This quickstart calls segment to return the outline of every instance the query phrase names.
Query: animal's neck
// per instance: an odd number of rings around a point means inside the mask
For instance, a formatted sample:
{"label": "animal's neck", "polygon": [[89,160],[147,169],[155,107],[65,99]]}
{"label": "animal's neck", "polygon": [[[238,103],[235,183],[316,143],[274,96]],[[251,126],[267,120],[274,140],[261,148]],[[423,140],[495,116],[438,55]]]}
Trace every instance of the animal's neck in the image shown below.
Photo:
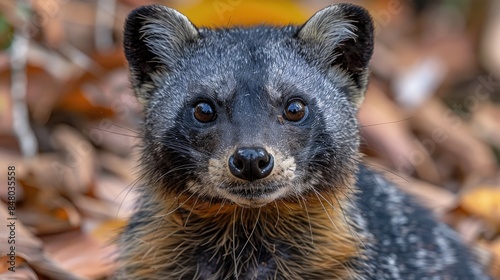
{"label": "animal's neck", "polygon": [[236,275],[241,279],[260,277],[265,278],[275,275],[280,275],[287,279],[295,279],[333,275],[337,275],[343,279],[351,278],[355,272],[351,267],[354,259],[358,256],[362,239],[343,211],[347,211],[345,198],[337,199],[333,196],[315,195],[293,202],[279,202],[257,209],[243,208],[233,204],[212,204],[191,198],[178,198],[178,208],[165,217],[165,229],[169,236],[165,238],[163,251],[173,254],[168,261],[175,260],[176,264],[169,264],[171,269],[192,269],[192,273],[179,271],[175,274],[187,273],[193,275],[195,270],[204,278],[209,276],[215,279],[222,279]]}

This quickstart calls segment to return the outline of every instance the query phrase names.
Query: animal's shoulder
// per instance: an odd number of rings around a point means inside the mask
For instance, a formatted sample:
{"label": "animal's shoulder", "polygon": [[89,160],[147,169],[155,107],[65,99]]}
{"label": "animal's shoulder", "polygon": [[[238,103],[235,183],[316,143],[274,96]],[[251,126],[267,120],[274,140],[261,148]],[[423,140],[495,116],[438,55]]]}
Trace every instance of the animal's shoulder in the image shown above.
{"label": "animal's shoulder", "polygon": [[483,273],[484,268],[480,266],[471,251],[461,239],[458,234],[443,223],[438,221],[430,210],[423,207],[412,197],[398,189],[390,182],[379,174],[361,165],[358,173],[357,184],[359,191],[354,202],[360,211],[365,224],[363,226],[371,236],[373,241],[366,245],[369,261],[374,274],[380,279],[491,279]]}

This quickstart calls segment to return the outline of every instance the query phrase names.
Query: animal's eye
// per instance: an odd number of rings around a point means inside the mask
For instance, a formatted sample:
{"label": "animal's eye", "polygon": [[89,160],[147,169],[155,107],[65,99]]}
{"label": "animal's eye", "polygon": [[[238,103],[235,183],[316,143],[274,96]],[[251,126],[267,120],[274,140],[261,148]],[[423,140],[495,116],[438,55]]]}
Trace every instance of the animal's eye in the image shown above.
{"label": "animal's eye", "polygon": [[288,103],[284,110],[283,114],[285,118],[286,119],[293,122],[297,122],[303,119],[307,114],[307,107],[303,101],[299,99],[294,99],[289,102]]}
{"label": "animal's eye", "polygon": [[200,102],[195,105],[194,110],[194,117],[200,122],[205,123],[213,121],[216,117],[216,113],[214,108],[210,103],[204,102]]}

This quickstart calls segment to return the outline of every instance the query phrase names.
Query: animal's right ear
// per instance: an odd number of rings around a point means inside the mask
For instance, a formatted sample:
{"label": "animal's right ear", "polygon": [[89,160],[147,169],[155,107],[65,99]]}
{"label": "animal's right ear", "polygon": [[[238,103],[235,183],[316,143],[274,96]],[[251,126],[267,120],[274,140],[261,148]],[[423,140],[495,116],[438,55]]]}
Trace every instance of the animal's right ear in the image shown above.
{"label": "animal's right ear", "polygon": [[124,28],[124,47],[125,55],[128,61],[131,77],[131,81],[135,91],[139,99],[144,102],[148,99],[149,92],[154,86],[154,79],[160,73],[167,73],[172,70],[175,65],[184,54],[189,44],[195,41],[199,36],[197,28],[191,23],[187,17],[175,10],[161,5],[151,5],[137,8],[130,13],[126,20]]}
{"label": "animal's right ear", "polygon": [[310,60],[314,62],[323,69],[328,71],[335,67],[345,72],[353,82],[357,90],[352,92],[351,100],[359,106],[364,96],[367,84],[368,72],[368,66],[373,50],[373,24],[372,19],[367,10],[359,6],[351,4],[335,4],[321,10],[311,17],[299,30],[297,36],[307,50],[306,54]]}

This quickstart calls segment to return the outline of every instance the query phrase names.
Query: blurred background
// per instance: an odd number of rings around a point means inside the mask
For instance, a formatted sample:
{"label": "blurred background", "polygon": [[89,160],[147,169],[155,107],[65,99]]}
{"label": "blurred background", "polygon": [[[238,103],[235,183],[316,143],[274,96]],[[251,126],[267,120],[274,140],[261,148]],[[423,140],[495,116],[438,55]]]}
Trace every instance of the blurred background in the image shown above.
{"label": "blurred background", "polygon": [[[121,44],[123,20],[133,8],[146,4],[163,4],[177,9],[189,17],[195,25],[213,27],[264,23],[273,24],[303,23],[316,11],[337,1],[191,0],[186,1],[96,0],[1,0],[0,8],[0,279],[106,279],[112,272],[113,247],[112,240],[119,228],[125,224],[135,198],[138,135],[141,122],[141,105],[137,103],[131,89]],[[362,0],[352,2],[365,6],[372,13],[376,28],[376,45],[372,65],[372,75],[365,102],[359,113],[363,138],[362,151],[368,165],[384,174],[433,210],[437,216],[457,230],[479,253],[494,275],[500,279],[500,171],[500,1],[490,0]],[[14,258],[8,242],[12,236],[8,218],[16,218],[14,236],[16,245]],[[7,186],[15,184],[15,212],[8,212],[14,201]],[[16,272],[12,274],[10,261],[14,261]]]}

